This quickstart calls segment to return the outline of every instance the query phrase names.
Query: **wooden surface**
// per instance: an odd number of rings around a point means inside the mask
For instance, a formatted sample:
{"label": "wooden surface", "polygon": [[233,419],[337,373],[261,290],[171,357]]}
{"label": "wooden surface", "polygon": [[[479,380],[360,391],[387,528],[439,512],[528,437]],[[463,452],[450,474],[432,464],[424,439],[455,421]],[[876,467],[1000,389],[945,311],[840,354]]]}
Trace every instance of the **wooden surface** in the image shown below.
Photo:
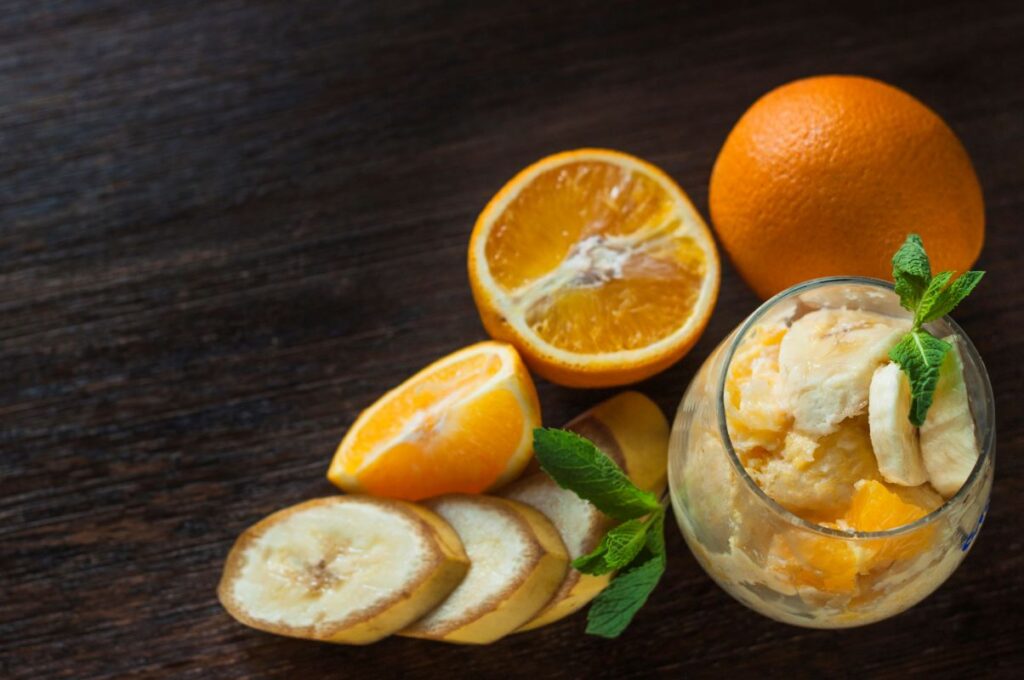
{"label": "wooden surface", "polygon": [[[716,3],[549,2],[319,2],[7,0],[0,20],[0,677],[582,677],[766,673],[781,675],[1009,674],[1023,663],[1024,401],[1024,285],[1021,229],[1024,210],[1024,6],[1003,4],[891,3],[883,10],[779,2],[728,8]],[[323,477],[335,444],[360,410],[427,361],[483,337],[463,269],[469,231],[484,202],[517,170],[549,152],[591,144],[627,150],[661,165],[687,189],[704,215],[710,166],[731,124],[758,95],[789,79],[824,71],[878,76],[922,98],[951,123],[975,161],[987,198],[988,239],[980,264],[990,275],[957,315],[989,365],[997,398],[999,454],[991,513],[972,555],[943,588],[909,613],[866,629],[821,633],[772,623],[735,604],[704,575],[670,526],[670,570],[655,597],[625,636],[611,643],[585,636],[583,616],[482,649],[392,639],[368,648],[335,647],[272,637],[235,624],[216,603],[214,590],[227,549],[241,529],[277,508],[333,491]],[[758,302],[727,265],[717,310],[702,341],[680,365],[639,386],[671,414],[700,361]],[[539,382],[546,422],[557,424],[611,393],[567,390]]]}

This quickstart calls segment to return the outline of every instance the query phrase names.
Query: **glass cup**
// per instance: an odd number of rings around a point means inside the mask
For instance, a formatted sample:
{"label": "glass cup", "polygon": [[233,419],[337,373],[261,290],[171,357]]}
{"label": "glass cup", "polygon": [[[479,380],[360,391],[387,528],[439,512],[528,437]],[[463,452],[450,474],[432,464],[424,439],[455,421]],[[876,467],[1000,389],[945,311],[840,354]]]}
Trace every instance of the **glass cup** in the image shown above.
{"label": "glass cup", "polygon": [[[839,277],[812,280],[792,287],[766,302],[741,324],[708,357],[688,387],[674,420],[669,449],[669,482],[672,505],[684,538],[701,566],[729,594],[752,609],[778,621],[812,628],[836,628],[862,625],[888,618],[916,604],[943,583],[963,560],[984,520],[992,485],[995,451],[994,401],[984,364],[965,332],[948,317],[926,326],[936,337],[960,336],[966,384],[981,455],[965,484],[939,508],[911,524],[884,531],[858,532],[824,527],[802,519],[772,500],[748,475],[731,444],[726,423],[724,393],[727,370],[734,353],[754,324],[784,320],[820,307],[861,309],[907,318],[890,283],[868,278]],[[866,573],[854,565],[871,564]]]}

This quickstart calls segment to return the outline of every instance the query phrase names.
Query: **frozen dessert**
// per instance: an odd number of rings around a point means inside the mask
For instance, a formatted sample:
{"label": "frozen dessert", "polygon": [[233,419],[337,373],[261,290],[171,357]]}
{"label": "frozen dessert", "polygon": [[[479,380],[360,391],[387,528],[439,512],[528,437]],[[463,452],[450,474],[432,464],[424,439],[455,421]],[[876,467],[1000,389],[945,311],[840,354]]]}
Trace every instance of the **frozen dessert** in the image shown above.
{"label": "frozen dessert", "polygon": [[941,365],[932,404],[920,429],[910,421],[911,387],[903,370],[889,359],[890,350],[911,330],[911,318],[886,299],[894,295],[879,284],[846,284],[842,295],[810,295],[782,301],[732,336],[709,358],[687,392],[674,427],[670,468],[677,519],[696,557],[715,579],[740,600],[772,617],[803,625],[829,627],[855,625],[883,618],[912,605],[936,588],[963,559],[962,540],[980,520],[990,481],[990,467],[973,482],[978,488],[946,505],[970,479],[982,450],[967,383],[963,337],[952,328],[936,328],[952,346]]}

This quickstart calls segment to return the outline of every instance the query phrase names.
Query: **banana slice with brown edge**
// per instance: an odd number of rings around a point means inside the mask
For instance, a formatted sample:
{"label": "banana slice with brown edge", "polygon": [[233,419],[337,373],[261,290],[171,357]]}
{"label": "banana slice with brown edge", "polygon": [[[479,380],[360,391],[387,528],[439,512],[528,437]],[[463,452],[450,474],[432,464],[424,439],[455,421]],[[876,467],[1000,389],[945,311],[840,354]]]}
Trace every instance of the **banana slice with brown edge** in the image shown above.
{"label": "banana slice with brown edge", "polygon": [[219,600],[231,616],[248,626],[276,634],[337,643],[369,644],[401,629],[435,607],[456,588],[467,572],[469,561],[456,532],[434,512],[408,502],[354,495],[316,499],[276,512],[244,531],[230,551],[218,590]]}
{"label": "banana slice with brown edge", "polygon": [[443,517],[458,533],[471,562],[469,570],[464,580],[437,608],[399,634],[405,636],[468,644],[484,644],[492,642],[515,630],[533,617],[548,602],[564,580],[568,565],[568,555],[557,530],[540,512],[524,504],[501,498],[460,494],[451,494],[424,501],[425,505]]}
{"label": "banana slice with brown edge", "polygon": [[[660,497],[666,486],[666,467],[669,426],[659,407],[646,397],[636,392],[624,392],[585,412],[565,426],[590,440],[622,468],[637,486]],[[525,503],[544,513],[558,529],[572,560],[595,549],[613,522],[589,503],[580,499],[571,491],[561,488],[545,473],[534,468],[534,472],[504,488],[502,495]],[[583,607],[601,592],[611,580],[611,574],[596,576],[582,573],[570,567],[565,579],[551,600],[538,615],[524,625],[520,630],[530,630],[559,620]]]}

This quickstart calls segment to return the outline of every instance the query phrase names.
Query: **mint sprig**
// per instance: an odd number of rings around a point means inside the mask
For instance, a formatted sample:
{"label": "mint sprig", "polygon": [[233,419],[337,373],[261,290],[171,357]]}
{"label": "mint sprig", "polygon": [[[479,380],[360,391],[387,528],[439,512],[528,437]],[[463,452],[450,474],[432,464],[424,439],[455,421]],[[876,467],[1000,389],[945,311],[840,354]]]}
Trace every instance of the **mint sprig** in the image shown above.
{"label": "mint sprig", "polygon": [[926,331],[918,329],[912,331],[903,337],[899,343],[890,350],[889,357],[900,365],[910,380],[912,395],[909,418],[914,425],[919,427],[924,421],[933,399],[943,358],[950,348],[949,343],[935,337]]}
{"label": "mint sprig", "polygon": [[587,633],[613,639],[623,632],[653,591],[665,569],[664,509],[655,496],[636,487],[616,464],[587,439],[569,431],[551,428],[536,428],[534,432],[534,450],[541,467],[562,487],[572,491],[620,523],[609,531],[593,551],[574,560],[573,567],[584,573],[599,575],[619,571],[608,587],[595,598],[588,613]]}
{"label": "mint sprig", "polygon": [[892,258],[895,291],[899,295],[901,306],[913,313],[912,329],[889,351],[889,358],[898,364],[908,377],[912,396],[909,419],[917,428],[923,424],[933,399],[943,358],[951,348],[950,344],[935,337],[921,326],[949,314],[977,286],[984,274],[980,271],[968,271],[950,283],[954,273],[946,270],[932,277],[930,262],[920,237],[911,233]]}
{"label": "mint sprig", "polygon": [[534,449],[541,467],[561,486],[570,490],[591,503],[604,513],[616,519],[624,520],[638,518],[660,509],[661,505],[652,494],[637,489],[619,467],[590,441],[572,432],[553,428],[536,428],[534,432]]}

